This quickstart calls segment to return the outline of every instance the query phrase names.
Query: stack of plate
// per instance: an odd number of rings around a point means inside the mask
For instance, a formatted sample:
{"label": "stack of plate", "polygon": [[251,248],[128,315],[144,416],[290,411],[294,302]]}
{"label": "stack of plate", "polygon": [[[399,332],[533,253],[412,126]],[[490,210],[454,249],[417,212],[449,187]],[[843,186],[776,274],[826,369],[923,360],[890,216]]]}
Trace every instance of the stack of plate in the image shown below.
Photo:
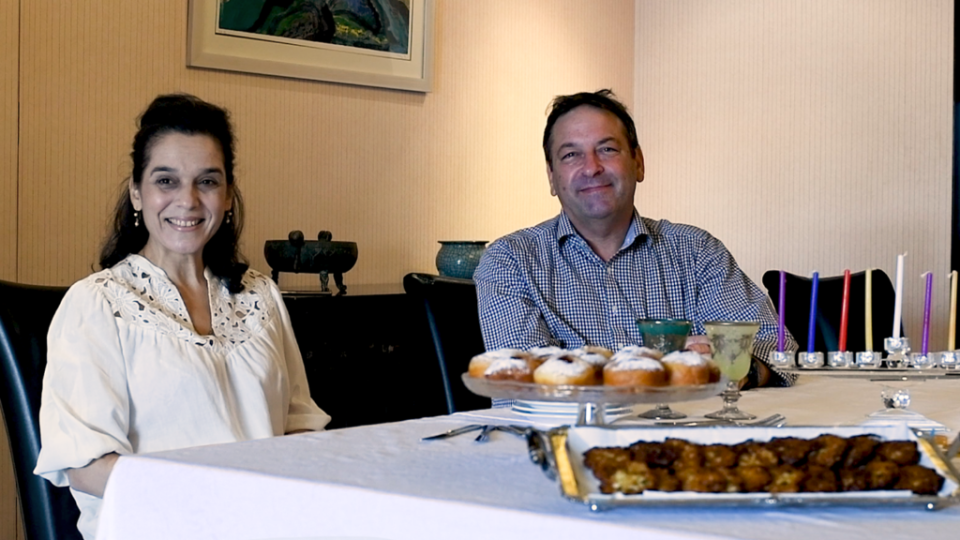
{"label": "stack of plate", "polygon": [[[569,419],[574,422],[578,417],[579,404],[574,402],[560,402],[532,401],[516,400],[513,405],[513,411],[518,414],[533,417],[543,417]],[[607,404],[605,407],[605,417],[609,418],[631,414],[633,411],[633,406],[628,404]]]}

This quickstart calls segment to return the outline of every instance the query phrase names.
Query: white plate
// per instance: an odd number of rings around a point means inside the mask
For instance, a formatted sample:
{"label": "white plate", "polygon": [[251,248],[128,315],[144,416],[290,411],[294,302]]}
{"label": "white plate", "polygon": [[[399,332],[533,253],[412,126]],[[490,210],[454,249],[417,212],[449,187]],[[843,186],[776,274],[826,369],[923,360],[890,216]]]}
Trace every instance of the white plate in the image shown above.
{"label": "white plate", "polygon": [[[513,411],[521,415],[543,417],[576,418],[578,414],[578,403],[560,402],[551,402],[529,401],[518,400],[514,402]],[[619,416],[633,413],[633,407],[629,405],[619,404],[608,404],[605,408],[605,416]]]}

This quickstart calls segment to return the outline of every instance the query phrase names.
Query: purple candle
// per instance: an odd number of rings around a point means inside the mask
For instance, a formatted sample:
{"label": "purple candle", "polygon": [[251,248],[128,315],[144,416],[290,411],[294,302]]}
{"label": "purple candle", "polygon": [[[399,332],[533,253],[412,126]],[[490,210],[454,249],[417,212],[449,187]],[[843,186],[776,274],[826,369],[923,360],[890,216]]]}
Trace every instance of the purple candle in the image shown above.
{"label": "purple candle", "polygon": [[779,278],[778,319],[778,352],[784,352],[785,346],[785,294],[786,276],[785,271],[781,270],[779,273]]}
{"label": "purple candle", "polygon": [[815,348],[815,331],[816,325],[817,303],[819,276],[818,272],[813,271],[812,282],[811,303],[808,330],[807,351],[809,353],[813,353]]}
{"label": "purple candle", "polygon": [[926,272],[924,275],[926,279],[924,313],[923,322],[922,337],[921,354],[925,356],[928,354],[930,319],[931,308],[932,288],[933,276],[932,272]]}

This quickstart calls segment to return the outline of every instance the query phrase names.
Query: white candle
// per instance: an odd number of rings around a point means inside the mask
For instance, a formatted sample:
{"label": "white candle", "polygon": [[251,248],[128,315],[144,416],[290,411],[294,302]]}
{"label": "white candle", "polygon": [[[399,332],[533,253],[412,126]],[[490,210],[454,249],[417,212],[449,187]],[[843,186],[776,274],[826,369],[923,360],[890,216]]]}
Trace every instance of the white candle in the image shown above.
{"label": "white candle", "polygon": [[905,253],[898,256],[897,261],[895,300],[895,306],[892,336],[895,340],[900,338],[902,309],[903,283],[903,269]]}
{"label": "white candle", "polygon": [[950,307],[949,316],[948,339],[948,351],[955,350],[956,338],[956,313],[957,309],[958,275],[957,271],[952,271],[950,274],[951,289],[950,287]]}
{"label": "white candle", "polygon": [[872,297],[872,269],[866,269],[865,288],[865,351],[869,352],[873,350]]}

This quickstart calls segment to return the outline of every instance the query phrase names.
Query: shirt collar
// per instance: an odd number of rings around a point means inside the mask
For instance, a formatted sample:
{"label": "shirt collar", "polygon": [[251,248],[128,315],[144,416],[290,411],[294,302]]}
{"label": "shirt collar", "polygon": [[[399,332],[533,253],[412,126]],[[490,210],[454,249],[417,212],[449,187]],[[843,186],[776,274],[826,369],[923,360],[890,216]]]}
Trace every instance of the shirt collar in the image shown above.
{"label": "shirt collar", "polygon": [[[620,250],[628,248],[639,238],[642,243],[649,235],[649,231],[641,219],[636,209],[634,208],[631,222]],[[558,243],[563,243],[569,237],[580,237],[565,212],[561,211],[559,218],[557,233]]]}

